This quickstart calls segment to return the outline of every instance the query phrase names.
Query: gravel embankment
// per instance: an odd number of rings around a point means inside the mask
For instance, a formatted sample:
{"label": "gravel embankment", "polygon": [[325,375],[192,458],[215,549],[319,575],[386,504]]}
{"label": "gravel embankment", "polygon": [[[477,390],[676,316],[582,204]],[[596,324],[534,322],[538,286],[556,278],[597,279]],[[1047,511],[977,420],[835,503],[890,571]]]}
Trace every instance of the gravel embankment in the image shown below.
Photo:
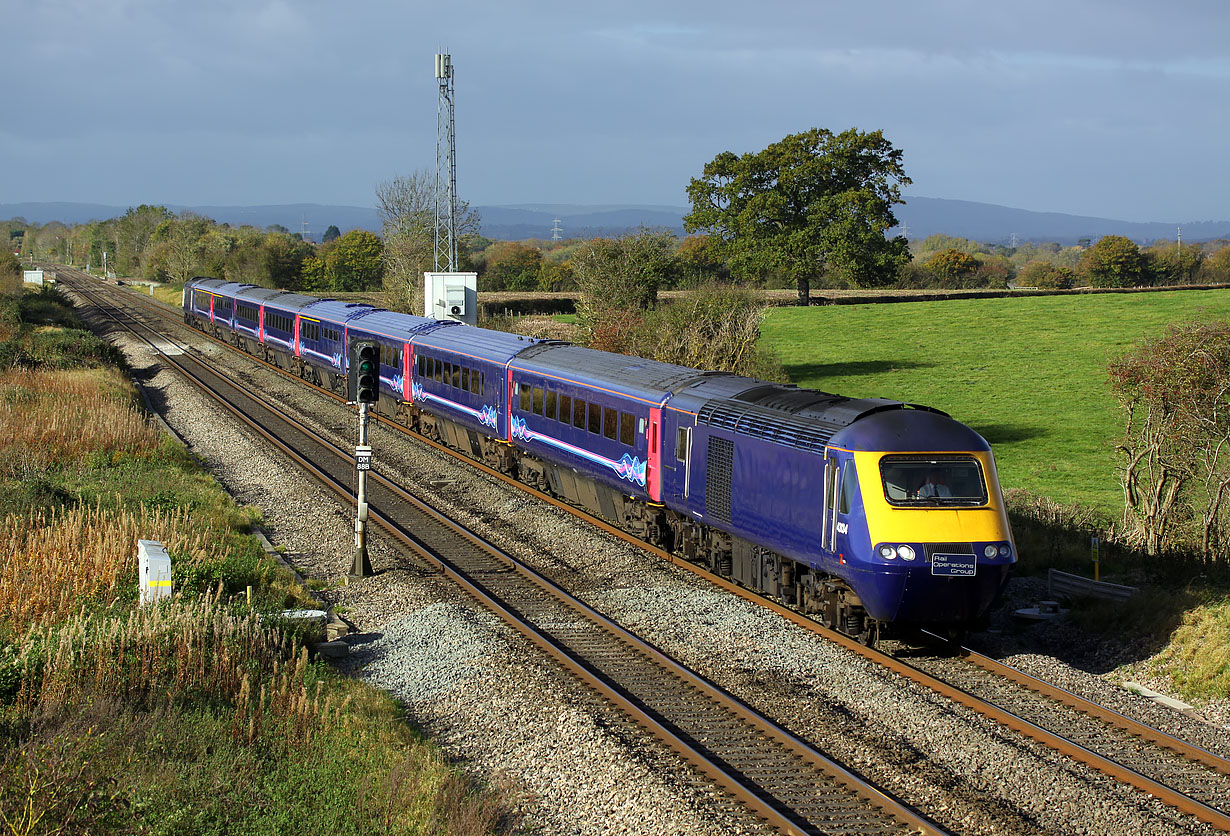
{"label": "gravel embankment", "polygon": [[[376,468],[572,589],[585,600],[959,833],[1179,834],[1212,832],[1152,800],[884,672],[761,608],[726,593],[381,427],[372,432]],[[548,834],[748,832],[758,827],[678,767],[666,752],[612,712],[441,577],[394,554],[377,532],[371,539],[371,557],[379,575],[348,586],[339,585],[352,559],[353,512],[310,484],[287,462],[250,438],[171,372],[151,372],[149,353],[122,340],[131,361],[165,408],[165,418],[241,503],[260,506],[269,536],[303,573],[335,584],[321,593],[358,627],[347,667],[406,701],[412,719],[476,774],[509,786],[531,832]],[[1156,706],[1094,675],[1023,648],[1014,648],[1011,663],[1225,754],[1226,715],[1218,708],[1207,712],[1222,728]],[[293,409],[312,411],[321,427],[353,445],[353,414],[236,356],[225,361],[258,389]]]}

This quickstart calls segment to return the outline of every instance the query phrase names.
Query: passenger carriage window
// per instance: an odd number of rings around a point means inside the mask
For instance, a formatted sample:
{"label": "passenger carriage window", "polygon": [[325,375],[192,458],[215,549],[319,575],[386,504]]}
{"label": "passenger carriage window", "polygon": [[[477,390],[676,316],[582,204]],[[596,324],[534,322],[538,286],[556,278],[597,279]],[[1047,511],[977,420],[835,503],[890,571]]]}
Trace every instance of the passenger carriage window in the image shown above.
{"label": "passenger carriage window", "polygon": [[557,393],[553,390],[547,389],[546,393],[545,417],[555,421],[557,414]]}
{"label": "passenger carriage window", "polygon": [[522,383],[520,386],[520,410],[527,413],[531,411],[530,406],[531,388],[528,384]]}
{"label": "passenger carriage window", "polygon": [[634,446],[636,421],[635,416],[630,413],[620,412],[620,442],[625,445],[630,446]]}
{"label": "passenger carriage window", "polygon": [[461,367],[456,364],[451,364],[451,385],[455,388],[461,388]]}
{"label": "passenger carriage window", "polygon": [[532,410],[535,414],[540,416],[544,415],[544,391],[542,387],[532,387]]}
{"label": "passenger carriage window", "polygon": [[687,453],[688,428],[684,427],[680,427],[677,432],[677,437],[674,457],[679,461],[685,461]]}
{"label": "passenger carriage window", "polygon": [[579,398],[575,398],[573,404],[573,427],[580,429],[584,429],[586,425],[586,402]]}
{"label": "passenger carriage window", "polygon": [[613,440],[617,438],[618,422],[618,414],[617,410],[605,406],[603,410],[604,414],[603,433],[606,438]]}
{"label": "passenger carriage window", "polygon": [[425,359],[421,354],[417,358],[417,369],[416,374],[421,380],[425,375]]}
{"label": "passenger carriage window", "polygon": [[471,373],[471,387],[470,391],[474,394],[481,396],[485,390],[484,387],[484,381],[485,377],[482,372],[475,371]]}
{"label": "passenger carriage window", "polygon": [[559,419],[562,423],[567,424],[571,423],[572,409],[572,396],[559,394]]}
{"label": "passenger carriage window", "polygon": [[433,358],[433,379],[437,382],[442,382],[442,376],[443,364],[441,360],[437,358]]}
{"label": "passenger carriage window", "polygon": [[444,362],[443,381],[446,385],[452,385],[452,377],[454,368],[452,362]]}
{"label": "passenger carriage window", "polygon": [[464,366],[461,370],[461,384],[460,388],[464,391],[470,391],[470,370]]}

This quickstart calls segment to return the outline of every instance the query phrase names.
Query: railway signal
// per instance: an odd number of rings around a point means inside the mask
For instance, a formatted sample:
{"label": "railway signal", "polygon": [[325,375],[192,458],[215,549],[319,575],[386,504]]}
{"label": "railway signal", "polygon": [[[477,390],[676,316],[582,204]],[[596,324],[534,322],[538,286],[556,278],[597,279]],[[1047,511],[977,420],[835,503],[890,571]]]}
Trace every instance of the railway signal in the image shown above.
{"label": "railway signal", "polygon": [[373,571],[368,557],[366,531],[368,508],[366,493],[366,482],[371,463],[371,448],[368,444],[369,407],[379,401],[379,363],[380,347],[375,341],[356,341],[351,348],[350,366],[348,372],[349,400],[359,405],[359,442],[356,448],[356,468],[358,472],[357,509],[355,524],[355,553],[349,578],[361,578],[371,575]]}
{"label": "railway signal", "polygon": [[349,401],[362,404],[374,404],[378,402],[379,394],[379,344],[369,341],[358,341],[353,344],[348,378],[349,386]]}

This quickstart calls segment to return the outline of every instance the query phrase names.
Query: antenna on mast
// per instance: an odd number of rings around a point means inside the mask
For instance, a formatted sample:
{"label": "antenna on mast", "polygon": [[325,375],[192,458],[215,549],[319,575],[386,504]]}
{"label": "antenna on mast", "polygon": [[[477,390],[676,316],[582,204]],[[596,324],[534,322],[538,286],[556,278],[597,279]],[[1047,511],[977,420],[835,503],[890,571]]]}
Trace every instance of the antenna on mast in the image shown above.
{"label": "antenna on mast", "polygon": [[437,122],[436,173],[435,184],[435,228],[434,269],[438,272],[455,272],[458,268],[456,222],[456,172],[454,104],[454,75],[450,54],[435,54],[435,74],[439,88]]}

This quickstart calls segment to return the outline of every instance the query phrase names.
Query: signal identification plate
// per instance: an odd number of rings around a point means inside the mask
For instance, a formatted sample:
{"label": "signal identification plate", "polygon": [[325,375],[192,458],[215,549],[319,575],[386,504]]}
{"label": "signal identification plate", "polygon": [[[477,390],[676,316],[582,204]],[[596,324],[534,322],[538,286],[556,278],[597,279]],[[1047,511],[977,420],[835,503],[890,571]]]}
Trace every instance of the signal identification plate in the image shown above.
{"label": "signal identification plate", "polygon": [[971,554],[935,554],[932,558],[931,574],[939,576],[972,577],[976,575],[976,556]]}

